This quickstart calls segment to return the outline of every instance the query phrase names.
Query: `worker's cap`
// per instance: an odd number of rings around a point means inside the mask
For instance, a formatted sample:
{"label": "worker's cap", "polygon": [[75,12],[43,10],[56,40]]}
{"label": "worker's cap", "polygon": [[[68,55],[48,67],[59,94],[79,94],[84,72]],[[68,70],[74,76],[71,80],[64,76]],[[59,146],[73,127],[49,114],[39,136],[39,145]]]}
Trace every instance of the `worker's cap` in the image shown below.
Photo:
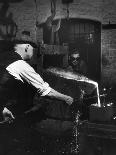
{"label": "worker's cap", "polygon": [[24,40],[14,40],[13,43],[14,45],[19,44],[30,44],[33,48],[37,48],[38,47],[36,43],[32,41]]}

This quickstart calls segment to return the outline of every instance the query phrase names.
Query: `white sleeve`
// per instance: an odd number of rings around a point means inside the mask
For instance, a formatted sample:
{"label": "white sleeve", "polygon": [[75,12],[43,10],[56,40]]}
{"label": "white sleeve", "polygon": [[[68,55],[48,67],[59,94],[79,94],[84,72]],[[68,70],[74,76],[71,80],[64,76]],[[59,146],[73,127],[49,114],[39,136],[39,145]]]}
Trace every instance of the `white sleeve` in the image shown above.
{"label": "white sleeve", "polygon": [[48,94],[51,90],[51,89],[48,83],[43,81],[43,80],[39,74],[35,72],[35,70],[27,63],[23,60],[19,60],[9,65],[6,69],[10,74],[14,76],[14,78],[15,78],[22,81],[23,83],[25,79],[28,83],[36,88],[38,93],[42,96],[44,96]]}

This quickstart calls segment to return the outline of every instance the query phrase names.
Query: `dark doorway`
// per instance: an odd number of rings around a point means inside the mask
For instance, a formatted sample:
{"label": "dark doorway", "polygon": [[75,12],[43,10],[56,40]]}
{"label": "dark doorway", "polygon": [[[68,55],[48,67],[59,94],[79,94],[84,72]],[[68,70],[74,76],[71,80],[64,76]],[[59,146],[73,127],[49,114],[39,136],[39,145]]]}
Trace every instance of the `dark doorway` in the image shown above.
{"label": "dark doorway", "polygon": [[82,58],[86,63],[88,67],[88,77],[94,80],[99,82],[100,81],[101,69],[101,23],[97,21],[93,21],[88,19],[77,19],[73,18],[75,19],[68,19],[70,20],[64,19],[62,19],[61,24],[61,28],[60,26],[59,33],[60,42],[61,46],[63,43],[68,43],[69,47],[69,50],[70,54],[73,48],[77,48],[80,52],[80,54]]}

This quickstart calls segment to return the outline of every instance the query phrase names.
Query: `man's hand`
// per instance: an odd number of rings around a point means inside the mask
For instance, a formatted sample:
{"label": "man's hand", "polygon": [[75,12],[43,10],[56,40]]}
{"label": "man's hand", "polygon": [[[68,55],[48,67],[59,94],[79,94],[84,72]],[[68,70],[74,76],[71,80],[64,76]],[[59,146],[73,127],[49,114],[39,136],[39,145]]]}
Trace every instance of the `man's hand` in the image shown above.
{"label": "man's hand", "polygon": [[13,122],[13,121],[15,118],[10,110],[9,110],[5,107],[2,112],[3,117],[4,121],[8,121],[9,123]]}
{"label": "man's hand", "polygon": [[69,96],[70,97],[65,98],[67,99],[65,100],[68,105],[71,105],[73,103],[74,99],[73,98]]}

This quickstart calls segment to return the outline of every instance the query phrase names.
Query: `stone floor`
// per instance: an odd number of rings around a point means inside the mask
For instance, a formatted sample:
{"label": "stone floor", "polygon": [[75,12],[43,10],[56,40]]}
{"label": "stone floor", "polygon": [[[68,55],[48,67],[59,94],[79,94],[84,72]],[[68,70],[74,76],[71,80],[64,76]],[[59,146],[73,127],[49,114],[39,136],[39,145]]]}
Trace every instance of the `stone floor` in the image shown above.
{"label": "stone floor", "polygon": [[[92,134],[88,136],[86,133],[86,129],[85,128],[85,132],[80,132],[80,134],[76,133],[77,130],[75,130],[73,121],[68,121],[58,120],[50,118],[46,118],[41,111],[38,113],[31,114],[33,113],[31,113],[26,116],[21,116],[23,117],[18,118],[11,124],[6,124],[0,125],[0,155],[116,155],[116,139],[114,138],[108,137],[110,138],[105,138],[98,136],[93,136]],[[111,98],[116,105],[115,95],[115,91],[114,91]],[[114,126],[116,126],[116,118],[113,123]],[[100,131],[99,130],[95,130],[96,134]],[[78,146],[80,151],[78,153]],[[116,115],[116,110],[114,110],[114,111]],[[115,133],[113,133],[114,135],[115,137]]]}
{"label": "stone floor", "polygon": [[[86,127],[84,131],[78,135],[79,134],[74,131],[76,131],[74,127],[74,122],[68,121],[63,121],[45,118],[41,120],[37,121],[36,121],[35,117],[31,117],[34,115],[30,115],[24,119],[23,117],[19,119],[15,120],[16,121],[12,124],[5,124],[1,126],[0,127],[1,132],[0,139],[0,155],[79,155],[111,155],[115,155],[116,153],[116,140],[109,137],[110,138],[105,138],[97,136],[89,135],[89,137],[86,133]],[[96,130],[96,134],[98,135],[99,130]],[[78,153],[78,146],[80,150]],[[79,141],[79,145],[77,139],[77,137]],[[37,119],[37,114],[36,117]]]}
{"label": "stone floor", "polygon": [[0,125],[0,132],[1,130],[0,139],[0,155],[26,155],[55,155],[66,154],[68,155],[71,151],[72,133],[72,129],[73,127],[72,122],[68,121],[63,122],[59,120],[55,120],[43,118],[43,116],[37,116],[43,120],[36,121],[37,115],[33,117],[33,113],[29,115],[15,120],[14,123],[10,124],[4,124]]}

